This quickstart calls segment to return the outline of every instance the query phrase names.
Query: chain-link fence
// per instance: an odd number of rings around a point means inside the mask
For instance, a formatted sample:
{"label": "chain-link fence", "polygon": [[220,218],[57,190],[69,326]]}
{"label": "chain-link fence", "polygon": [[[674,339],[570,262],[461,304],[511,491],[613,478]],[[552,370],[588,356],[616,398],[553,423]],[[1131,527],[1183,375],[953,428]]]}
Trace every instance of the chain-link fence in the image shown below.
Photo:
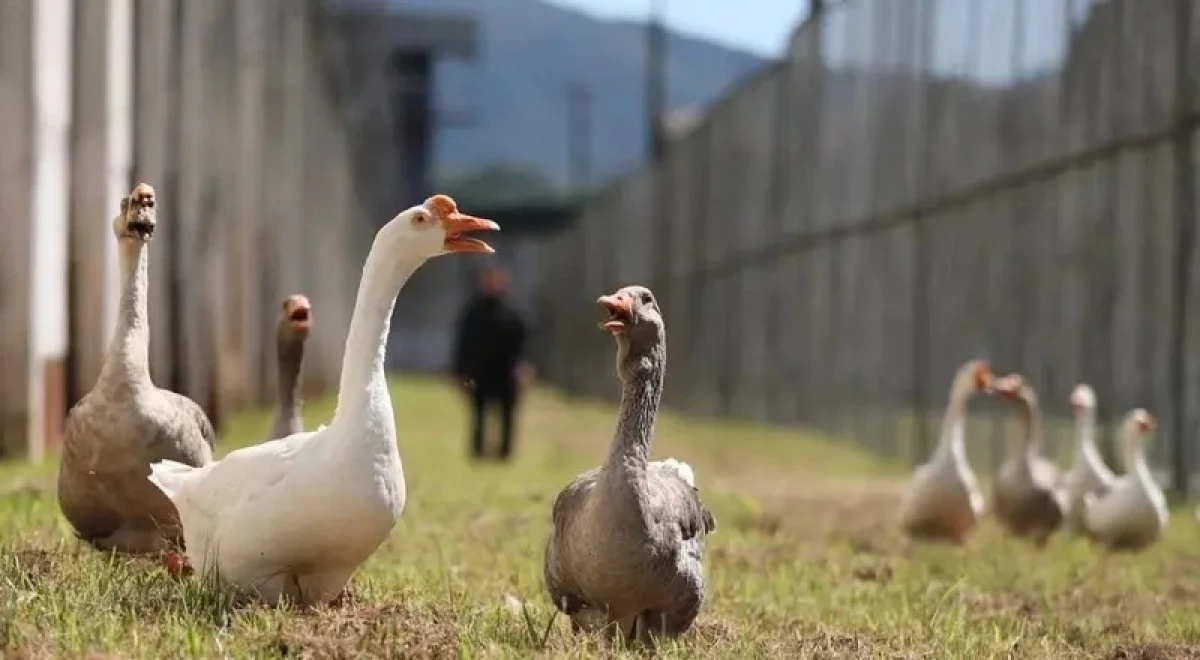
{"label": "chain-link fence", "polygon": [[[635,281],[653,287],[665,309],[671,346],[666,401],[685,411],[808,425],[891,456],[922,461],[935,438],[950,376],[961,361],[983,354],[1001,371],[1023,371],[1034,381],[1047,414],[1065,420],[1067,392],[1080,380],[1097,388],[1103,418],[1112,423],[1133,406],[1146,406],[1159,417],[1162,438],[1152,455],[1182,488],[1198,458],[1191,448],[1200,415],[1200,350],[1195,228],[1196,59],[1200,52],[1200,11],[1188,0],[851,0],[831,5],[799,28],[784,59],[738,86],[695,129],[671,143],[662,162],[612,183],[592,196],[578,225],[547,247],[546,297],[554,320],[547,375],[571,392],[614,396],[611,341],[596,330],[595,295]],[[973,443],[971,454],[984,463],[1001,453],[1007,410],[988,407],[972,424],[994,441]],[[1051,423],[1046,434],[1052,450],[1069,449],[1069,424]]]}

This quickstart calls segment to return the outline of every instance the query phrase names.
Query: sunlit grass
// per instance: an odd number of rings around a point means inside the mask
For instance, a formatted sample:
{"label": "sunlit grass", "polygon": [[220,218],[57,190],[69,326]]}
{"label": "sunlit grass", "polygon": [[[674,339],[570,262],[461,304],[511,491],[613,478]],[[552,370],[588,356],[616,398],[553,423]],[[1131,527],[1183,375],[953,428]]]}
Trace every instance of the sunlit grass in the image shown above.
{"label": "sunlit grass", "polygon": [[[614,411],[606,405],[570,401],[545,390],[533,393],[523,413],[517,458],[510,464],[472,464],[467,458],[465,407],[450,390],[431,381],[403,378],[392,385],[409,492],[408,507],[393,536],[355,579],[353,599],[340,607],[304,612],[240,604],[233,593],[195,580],[176,581],[150,562],[112,558],[83,547],[71,537],[54,503],[53,466],[0,466],[0,656],[73,656],[92,652],[117,657],[337,657],[584,658],[604,655],[594,641],[572,637],[560,616],[542,641],[553,611],[541,587],[541,559],[551,499],[570,477],[600,460],[611,435]],[[1180,512],[1165,542],[1143,555],[1106,557],[1081,542],[1056,537],[1045,553],[1002,537],[988,521],[968,549],[909,546],[890,529],[898,482],[905,470],[814,435],[666,416],[660,424],[656,456],[675,455],[691,462],[719,524],[710,546],[708,603],[694,630],[662,653],[676,658],[925,657],[1083,658],[1111,656],[1118,647],[1155,640],[1179,644],[1200,643],[1198,524]],[[230,420],[220,450],[257,441],[267,429],[266,415],[252,414]],[[316,400],[306,408],[309,427],[329,419],[333,402]]]}

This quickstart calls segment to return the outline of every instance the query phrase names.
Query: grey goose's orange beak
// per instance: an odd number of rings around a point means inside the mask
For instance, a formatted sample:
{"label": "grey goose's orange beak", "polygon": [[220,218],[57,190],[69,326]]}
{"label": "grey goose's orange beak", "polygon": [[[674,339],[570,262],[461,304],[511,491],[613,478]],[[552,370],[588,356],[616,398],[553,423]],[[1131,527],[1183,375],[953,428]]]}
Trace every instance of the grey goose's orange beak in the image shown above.
{"label": "grey goose's orange beak", "polygon": [[620,294],[611,294],[613,295],[602,296],[597,299],[597,303],[603,307],[607,313],[607,318],[598,326],[615,334],[624,333],[633,323],[633,313],[632,302],[628,296]]}
{"label": "grey goose's orange beak", "polygon": [[310,302],[305,295],[296,294],[288,297],[284,303],[284,314],[286,323],[293,329],[301,331],[307,331],[311,328],[312,316],[312,311]]}

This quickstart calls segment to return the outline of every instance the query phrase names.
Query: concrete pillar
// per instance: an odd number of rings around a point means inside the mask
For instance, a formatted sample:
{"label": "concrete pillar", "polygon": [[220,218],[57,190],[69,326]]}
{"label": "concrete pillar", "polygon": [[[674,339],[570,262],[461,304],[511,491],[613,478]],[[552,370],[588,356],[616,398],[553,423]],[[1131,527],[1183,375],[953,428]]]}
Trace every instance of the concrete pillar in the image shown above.
{"label": "concrete pillar", "polygon": [[35,0],[7,0],[0,4],[0,135],[5,135],[5,148],[0,150],[0,227],[6,239],[0,242],[0,458],[27,454],[29,426],[30,286],[30,224],[34,124],[33,79],[33,25]]}
{"label": "concrete pillar", "polygon": [[65,364],[68,345],[67,302],[70,178],[71,92],[74,0],[38,0],[34,7],[34,86],[35,116],[31,230],[31,333],[30,376],[29,457],[39,461],[47,446],[55,446],[61,438],[62,424],[65,417]]}

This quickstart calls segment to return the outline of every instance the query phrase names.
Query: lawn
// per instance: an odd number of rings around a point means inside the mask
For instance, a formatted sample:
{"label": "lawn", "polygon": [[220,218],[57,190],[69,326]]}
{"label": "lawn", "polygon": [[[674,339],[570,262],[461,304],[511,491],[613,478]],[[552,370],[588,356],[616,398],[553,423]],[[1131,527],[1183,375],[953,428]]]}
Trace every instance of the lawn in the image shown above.
{"label": "lawn", "polygon": [[[1093,658],[1180,658],[1200,655],[1200,524],[1180,510],[1165,541],[1141,556],[1106,556],[1078,541],[1056,537],[1044,553],[1002,536],[989,519],[966,550],[910,545],[889,526],[903,470],[808,434],[668,417],[660,423],[655,455],[676,455],[691,462],[719,523],[710,545],[708,603],[691,633],[662,649],[663,657],[686,658]],[[409,488],[408,509],[391,539],[356,577],[349,603],[305,613],[238,603],[232,595],[195,580],[176,581],[150,562],[112,558],[83,547],[70,537],[54,503],[53,466],[0,466],[0,657],[227,657],[588,658],[606,655],[593,639],[573,638],[541,590],[541,557],[551,500],[568,478],[601,459],[612,429],[613,411],[609,406],[575,402],[545,390],[532,394],[521,420],[522,437],[515,463],[474,465],[466,460],[464,408],[450,389],[421,379],[402,379],[392,385]],[[222,439],[221,450],[256,441],[268,426],[263,414],[233,419]],[[329,418],[332,401],[313,401],[306,411],[309,426]]]}

